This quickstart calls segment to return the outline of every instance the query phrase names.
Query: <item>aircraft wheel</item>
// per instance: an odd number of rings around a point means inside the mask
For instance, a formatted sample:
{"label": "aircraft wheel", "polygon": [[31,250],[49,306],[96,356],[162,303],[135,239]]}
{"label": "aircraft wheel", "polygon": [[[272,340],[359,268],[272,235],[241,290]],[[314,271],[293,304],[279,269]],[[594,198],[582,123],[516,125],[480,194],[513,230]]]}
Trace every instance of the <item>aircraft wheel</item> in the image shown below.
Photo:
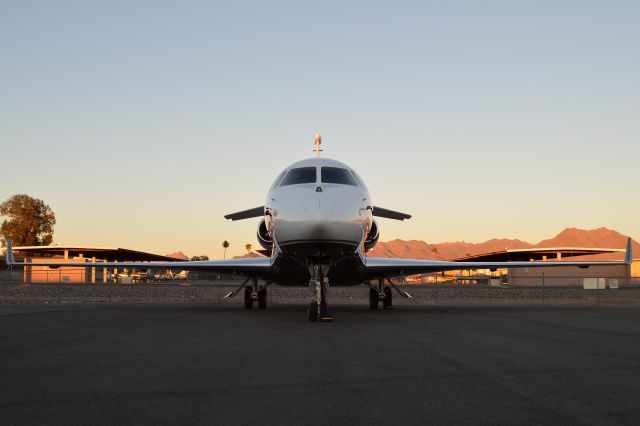
{"label": "aircraft wheel", "polygon": [[264,288],[258,292],[258,305],[259,309],[266,309],[267,305],[267,290],[268,289]]}
{"label": "aircraft wheel", "polygon": [[392,290],[390,286],[385,286],[384,291],[383,308],[386,309],[392,309]]}
{"label": "aircraft wheel", "polygon": [[309,304],[308,311],[309,322],[310,321],[315,323],[318,319],[318,307],[317,302],[314,301]]}
{"label": "aircraft wheel", "polygon": [[327,315],[328,315],[328,304],[325,302],[324,302],[320,304],[320,315],[324,316]]}
{"label": "aircraft wheel", "polygon": [[245,287],[244,298],[244,308],[248,310],[253,308],[253,300],[251,296],[252,292],[252,289],[247,287],[246,289]]}
{"label": "aircraft wheel", "polygon": [[378,308],[379,299],[379,295],[378,291],[374,288],[370,288],[369,295],[369,305],[370,309],[374,310]]}

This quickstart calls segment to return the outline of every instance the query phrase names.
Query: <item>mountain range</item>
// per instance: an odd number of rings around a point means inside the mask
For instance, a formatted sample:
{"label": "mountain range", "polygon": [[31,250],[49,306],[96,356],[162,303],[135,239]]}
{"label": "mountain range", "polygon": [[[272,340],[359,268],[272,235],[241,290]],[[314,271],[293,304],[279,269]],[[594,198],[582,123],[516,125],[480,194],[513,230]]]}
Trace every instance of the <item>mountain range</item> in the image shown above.
{"label": "mountain range", "polygon": [[171,253],[164,255],[167,257],[169,257],[181,260],[189,260],[189,256],[188,258],[182,251],[179,251]]}
{"label": "mountain range", "polygon": [[[564,247],[611,248],[625,248],[627,237],[614,230],[602,227],[597,229],[587,230],[575,228],[567,228],[552,238],[535,243],[528,242],[517,239],[491,239],[481,243],[457,242],[433,243],[417,240],[406,241],[397,239],[385,242],[380,242],[366,255],[372,257],[391,257],[436,260],[450,260],[472,255],[499,251],[509,249]],[[580,259],[589,260],[619,260],[624,258],[624,253],[610,253],[592,256],[584,256]],[[640,244],[634,241],[633,246],[634,257],[640,257]]]}
{"label": "mountain range", "polygon": [[[420,240],[405,240],[397,239],[385,242],[380,242],[366,255],[371,257],[423,259],[432,260],[450,260],[472,255],[494,252],[509,249],[543,248],[560,247],[613,248],[624,249],[627,237],[616,231],[603,227],[597,229],[587,230],[575,228],[567,228],[552,238],[543,240],[537,243],[532,243],[516,239],[500,239],[496,238],[478,243],[474,243],[462,241],[454,242],[432,243]],[[580,256],[580,260],[620,260],[624,258],[624,253],[611,253],[598,255]],[[640,244],[634,241],[633,246],[634,258],[640,258]],[[181,252],[177,252],[166,255],[186,260],[189,258]],[[258,257],[262,256],[254,251],[241,256],[235,256],[234,258]]]}

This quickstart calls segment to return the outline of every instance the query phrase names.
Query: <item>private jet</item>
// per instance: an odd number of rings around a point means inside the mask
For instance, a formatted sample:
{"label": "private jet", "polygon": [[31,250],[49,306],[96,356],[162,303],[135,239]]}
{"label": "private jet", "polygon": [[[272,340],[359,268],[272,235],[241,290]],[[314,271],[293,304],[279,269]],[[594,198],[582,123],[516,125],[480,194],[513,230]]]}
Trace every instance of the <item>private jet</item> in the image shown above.
{"label": "private jet", "polygon": [[[353,168],[339,161],[321,157],[321,137],[315,135],[315,156],[292,164],[279,173],[268,191],[264,205],[224,216],[231,221],[260,218],[257,228],[257,238],[266,257],[210,261],[101,263],[100,267],[200,271],[237,274],[246,278],[240,287],[226,295],[226,299],[234,297],[244,289],[244,307],[251,310],[255,303],[261,310],[267,307],[267,287],[273,284],[285,286],[309,286],[312,298],[307,310],[309,321],[332,321],[328,306],[328,286],[346,286],[369,285],[369,308],[392,308],[394,291],[402,297],[412,297],[409,293],[401,290],[392,282],[392,278],[453,270],[574,266],[582,268],[598,265],[631,264],[631,239],[627,240],[625,261],[593,262],[458,262],[368,257],[364,254],[375,246],[380,236],[377,218],[405,221],[410,215],[374,205],[366,184]],[[86,267],[87,263],[63,263],[54,261],[37,265],[52,267]],[[7,240],[7,265],[15,265],[11,241]]]}

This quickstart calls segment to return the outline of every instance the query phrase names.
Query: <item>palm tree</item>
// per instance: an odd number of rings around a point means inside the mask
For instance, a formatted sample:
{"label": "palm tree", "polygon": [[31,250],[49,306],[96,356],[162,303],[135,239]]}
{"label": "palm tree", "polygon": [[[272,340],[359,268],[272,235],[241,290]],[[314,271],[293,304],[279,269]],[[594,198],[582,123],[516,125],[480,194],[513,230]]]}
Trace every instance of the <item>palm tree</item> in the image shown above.
{"label": "palm tree", "polygon": [[252,245],[250,244],[246,244],[245,247],[245,248],[249,254],[250,250],[251,252]]}
{"label": "palm tree", "polygon": [[226,259],[226,251],[227,249],[230,245],[228,241],[226,240],[224,240],[222,244],[222,246],[224,249],[224,259]]}

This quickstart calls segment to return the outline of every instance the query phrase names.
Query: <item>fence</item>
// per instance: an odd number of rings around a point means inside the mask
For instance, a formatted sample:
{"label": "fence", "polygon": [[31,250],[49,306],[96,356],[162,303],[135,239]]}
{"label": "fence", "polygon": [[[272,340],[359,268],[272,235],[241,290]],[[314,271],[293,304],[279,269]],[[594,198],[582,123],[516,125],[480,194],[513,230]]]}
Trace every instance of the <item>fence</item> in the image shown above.
{"label": "fence", "polygon": [[[451,276],[429,275],[392,279],[396,285],[408,285],[412,287],[423,285],[428,287],[447,286],[472,286],[479,287],[486,286],[507,288],[514,287],[522,288],[553,287],[596,289],[601,289],[621,287],[640,287],[640,277],[635,277],[594,272],[593,274],[569,275],[564,274],[542,273],[538,275],[516,276],[463,275]],[[103,269],[87,267],[61,271],[62,268],[39,271],[35,273],[25,272],[21,270],[12,270],[0,271],[0,283],[5,282],[32,284],[144,284],[219,283],[240,280],[238,276],[204,272],[174,273],[170,271],[162,274],[138,273],[129,275],[108,273],[107,275],[92,273],[91,269]]]}
{"label": "fence", "polygon": [[[542,274],[538,276],[518,278],[518,282],[510,283],[498,278],[475,279],[466,276],[444,282],[436,280],[428,284],[397,284],[397,288],[410,293],[413,299],[401,298],[397,293],[394,297],[394,304],[453,305],[512,304],[633,304],[640,303],[640,278],[615,276],[571,277]],[[105,282],[68,282],[60,280],[25,284],[23,271],[1,271],[0,276],[0,303],[58,303],[92,301],[96,302],[137,301],[198,301],[218,303],[224,300],[224,296],[238,287],[243,281],[242,277],[200,273],[170,280],[146,276],[128,277],[116,276]],[[332,303],[366,303],[368,296],[368,287],[363,285],[352,287],[331,287],[329,295]],[[288,287],[270,286],[268,294],[271,301],[299,303],[310,299],[310,290],[306,287]]]}

